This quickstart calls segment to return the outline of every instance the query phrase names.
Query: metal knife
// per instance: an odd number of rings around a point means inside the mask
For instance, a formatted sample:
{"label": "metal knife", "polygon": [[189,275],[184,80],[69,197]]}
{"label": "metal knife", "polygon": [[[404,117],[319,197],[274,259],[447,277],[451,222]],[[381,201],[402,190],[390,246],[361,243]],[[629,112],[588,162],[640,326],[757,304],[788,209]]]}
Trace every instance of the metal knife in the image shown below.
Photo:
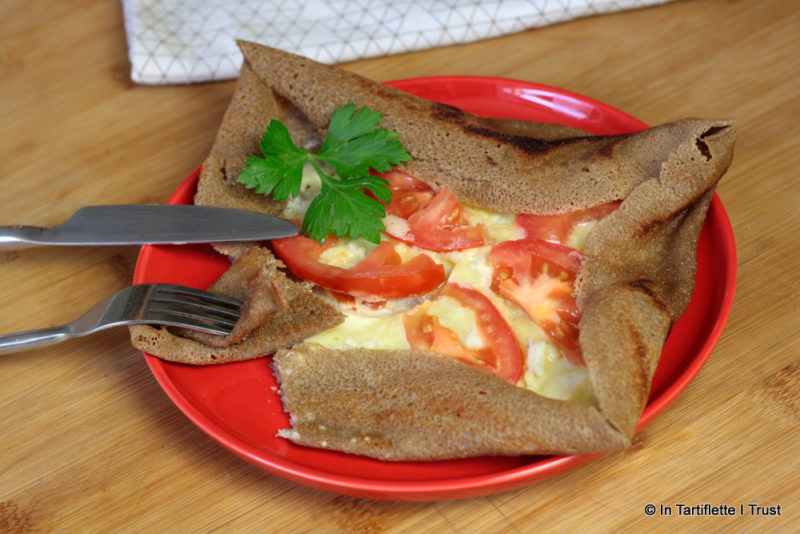
{"label": "metal knife", "polygon": [[79,210],[63,224],[52,227],[20,226],[0,226],[0,250],[18,249],[46,245],[66,245],[81,246],[104,245],[177,244],[265,240],[296,235],[299,229],[291,221],[256,212],[226,208],[188,205],[108,205],[85,207]]}

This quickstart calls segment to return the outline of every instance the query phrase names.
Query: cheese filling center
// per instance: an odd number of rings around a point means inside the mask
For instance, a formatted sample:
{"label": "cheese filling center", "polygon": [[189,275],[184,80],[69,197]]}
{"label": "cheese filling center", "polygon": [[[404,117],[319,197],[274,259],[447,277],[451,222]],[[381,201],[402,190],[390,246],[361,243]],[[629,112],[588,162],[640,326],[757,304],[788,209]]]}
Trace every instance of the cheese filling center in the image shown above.
{"label": "cheese filling center", "polygon": [[[516,385],[530,389],[546,397],[588,404],[596,404],[587,367],[571,364],[542,330],[521,307],[505,299],[491,289],[493,270],[489,257],[492,246],[500,242],[520,239],[524,236],[514,223],[516,215],[493,212],[465,206],[465,213],[471,222],[483,224],[492,244],[458,251],[439,253],[421,249],[384,235],[383,239],[396,241],[395,249],[404,261],[424,253],[444,267],[448,282],[476,290],[488,298],[509,326],[523,353],[523,371]],[[358,299],[336,302],[346,317],[341,324],[313,336],[307,340],[334,349],[350,349],[360,347],[372,349],[399,350],[410,349],[403,318],[409,310],[422,310],[455,335],[466,351],[481,351],[491,346],[491,339],[485,339],[478,326],[475,311],[449,296],[436,296],[436,289],[431,295],[387,300],[376,307],[373,301],[362,302]],[[343,268],[351,268],[365,258],[377,245],[362,239],[344,238],[325,250],[318,260],[323,263]],[[534,302],[528,303],[540,316],[556,318],[551,299],[546,299],[546,292],[552,288],[552,278],[548,286],[543,280],[534,279],[532,290]],[[304,197],[303,191],[312,196],[316,186],[312,173],[306,173],[300,196],[288,206],[284,216],[302,217],[308,202]],[[565,244],[581,251],[594,222],[584,222],[575,226]],[[387,230],[395,234],[403,234],[408,227],[407,220],[389,214],[384,220]]]}

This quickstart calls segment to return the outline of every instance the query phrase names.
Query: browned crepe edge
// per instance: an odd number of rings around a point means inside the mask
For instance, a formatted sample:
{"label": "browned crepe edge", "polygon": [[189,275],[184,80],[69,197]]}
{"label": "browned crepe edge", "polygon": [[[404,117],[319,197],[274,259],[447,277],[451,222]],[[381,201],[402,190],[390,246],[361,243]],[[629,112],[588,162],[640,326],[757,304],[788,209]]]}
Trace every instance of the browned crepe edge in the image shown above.
{"label": "browned crepe edge", "polygon": [[[655,290],[669,307],[673,318],[681,316],[690,301],[695,279],[697,241],[718,180],[723,176],[732,161],[735,136],[735,123],[730,120],[688,120],[663,126],[659,136],[650,138],[655,153],[664,155],[658,166],[658,174],[643,175],[640,183],[624,200],[618,209],[598,223],[586,240],[583,262],[577,285],[579,298],[586,299],[594,290],[623,281],[645,280],[655,284]],[[649,145],[643,145],[640,150],[647,150]]]}
{"label": "browned crepe edge", "polygon": [[[246,63],[264,84],[296,106],[320,133],[324,133],[333,110],[351,102],[382,112],[381,126],[396,131],[413,159],[397,167],[438,189],[449,186],[463,203],[506,213],[557,213],[589,207],[625,198],[646,177],[658,177],[660,164],[675,147],[669,144],[673,129],[657,127],[632,135],[598,136],[577,135],[567,138],[563,127],[547,126],[553,133],[545,133],[541,126],[532,127],[542,133],[539,139],[517,134],[525,130],[520,121],[511,121],[504,127],[452,107],[427,100],[378,83],[338,67],[321,64],[300,56],[248,42],[239,41]],[[707,122],[709,129],[718,123]]]}
{"label": "browned crepe edge", "polygon": [[387,351],[358,349],[333,351],[315,343],[305,343],[293,349],[280,351],[275,355],[273,367],[281,384],[281,396],[291,417],[292,430],[284,430],[278,434],[300,444],[326,448],[388,460],[437,460],[483,455],[511,455],[597,452],[629,446],[628,439],[609,426],[601,413],[593,407],[542,397],[527,389],[512,386],[490,373],[461,363],[447,356],[415,351]]}

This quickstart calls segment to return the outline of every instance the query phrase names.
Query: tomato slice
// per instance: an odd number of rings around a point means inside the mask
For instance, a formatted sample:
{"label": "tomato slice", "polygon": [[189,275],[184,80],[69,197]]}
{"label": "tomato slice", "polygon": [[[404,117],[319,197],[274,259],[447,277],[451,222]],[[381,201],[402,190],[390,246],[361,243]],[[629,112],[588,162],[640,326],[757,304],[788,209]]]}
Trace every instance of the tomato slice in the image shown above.
{"label": "tomato slice", "polygon": [[578,325],[581,315],[574,296],[574,283],[582,258],[581,254],[571,247],[547,241],[523,239],[503,242],[493,247],[490,252],[490,258],[493,268],[492,288],[497,294],[519,306],[546,334],[553,343],[572,364],[585,365],[578,339]]}
{"label": "tomato slice", "polygon": [[388,181],[390,190],[392,191],[392,198],[386,209],[387,214],[391,214],[407,220],[411,215],[429,205],[436,194],[429,185],[405,173],[397,171],[392,171],[379,175]]}
{"label": "tomato slice", "polygon": [[295,276],[331,290],[355,296],[374,296],[386,298],[400,298],[425,294],[440,286],[446,279],[444,268],[425,254],[420,254],[404,262],[395,249],[394,243],[387,241],[382,242],[361,261],[352,268],[344,268],[325,264],[318,259],[324,251],[339,241],[333,236],[327,238],[324,245],[305,236],[299,235],[294,237],[272,240],[272,246],[278,256]]}
{"label": "tomato slice", "polygon": [[407,174],[397,171],[381,174],[388,181],[393,193],[392,199],[386,209],[388,214],[395,215],[407,221],[407,228],[391,227],[386,231],[392,236],[409,244],[428,250],[442,252],[461,250],[490,244],[484,225],[472,225],[467,219],[464,208],[458,201],[453,191],[447,188],[435,194],[428,185]]}
{"label": "tomato slice", "polygon": [[408,219],[408,230],[402,235],[393,236],[399,239],[424,249],[441,252],[454,251],[477,247],[489,244],[489,239],[485,227],[480,224],[474,225],[469,223],[464,214],[464,208],[457,200],[452,190],[445,188],[437,194],[427,206],[411,215]]}
{"label": "tomato slice", "polygon": [[620,205],[619,200],[584,209],[562,214],[550,215],[518,214],[514,222],[525,232],[526,239],[539,239],[561,243],[565,242],[576,225],[583,222],[598,221],[612,212]]}
{"label": "tomato slice", "polygon": [[428,313],[430,301],[425,302],[406,313],[403,317],[407,340],[413,349],[430,351],[448,355],[470,365],[490,371],[512,384],[518,382],[522,374],[523,362],[523,354],[519,344],[508,324],[488,298],[477,290],[449,282],[442,289],[435,299],[447,296],[455,299],[463,306],[471,309],[475,313],[478,330],[487,347],[480,349],[471,349],[465,346],[456,333],[441,324],[436,316]]}

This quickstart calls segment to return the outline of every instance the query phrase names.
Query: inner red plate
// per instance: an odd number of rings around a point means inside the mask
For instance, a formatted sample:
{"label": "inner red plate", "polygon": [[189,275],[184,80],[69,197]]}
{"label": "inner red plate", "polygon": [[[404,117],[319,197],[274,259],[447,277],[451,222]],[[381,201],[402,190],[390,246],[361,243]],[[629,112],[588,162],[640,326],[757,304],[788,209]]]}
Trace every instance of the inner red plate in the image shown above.
{"label": "inner red plate", "polygon": [[[462,498],[508,490],[558,475],[587,463],[598,455],[555,457],[486,457],[451,461],[390,463],[351,455],[299,446],[276,436],[277,431],[290,425],[277,393],[269,357],[240,363],[199,367],[169,363],[146,354],[147,363],[165,392],[190,420],[227,449],[259,467],[284,478],[316,488],[358,497],[400,500],[432,500]],[[719,337],[732,305],[736,273],[735,247],[732,230],[721,201],[715,195],[699,240],[699,261],[696,289],[689,309],[670,334],[654,379],[649,403],[640,420],[640,429],[665,409],[699,372]],[[631,133],[647,127],[644,123],[605,104],[570,92],[528,82],[486,77],[433,77],[393,81],[388,85],[477,114],[565,124],[597,134]],[[171,282],[206,288],[228,267],[228,260],[205,246],[143,246],[135,270],[134,283]],[[191,204],[199,171],[194,171],[167,201],[172,204]]]}

